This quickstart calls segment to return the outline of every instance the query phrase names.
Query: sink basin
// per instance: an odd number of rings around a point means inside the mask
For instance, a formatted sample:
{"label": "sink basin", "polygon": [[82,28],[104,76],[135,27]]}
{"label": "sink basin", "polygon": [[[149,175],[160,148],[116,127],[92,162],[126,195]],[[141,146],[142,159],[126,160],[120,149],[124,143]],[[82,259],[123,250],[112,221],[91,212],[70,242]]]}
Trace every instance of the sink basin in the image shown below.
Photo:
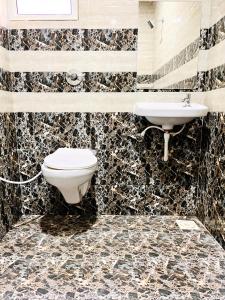
{"label": "sink basin", "polygon": [[163,129],[168,130],[173,129],[174,125],[182,125],[187,123],[193,120],[193,118],[206,116],[208,112],[208,107],[201,104],[191,103],[191,106],[185,106],[183,102],[179,103],[171,103],[173,102],[167,103],[152,103],[140,102],[135,105],[134,109],[134,113],[137,115],[146,117],[146,119],[155,125],[160,125]]}

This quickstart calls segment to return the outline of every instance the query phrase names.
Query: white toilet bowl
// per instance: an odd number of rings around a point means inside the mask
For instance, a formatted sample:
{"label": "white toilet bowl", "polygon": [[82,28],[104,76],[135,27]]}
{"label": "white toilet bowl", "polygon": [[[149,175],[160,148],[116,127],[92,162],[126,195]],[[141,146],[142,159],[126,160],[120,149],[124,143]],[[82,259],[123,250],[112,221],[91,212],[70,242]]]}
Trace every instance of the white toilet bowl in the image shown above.
{"label": "white toilet bowl", "polygon": [[65,201],[71,204],[75,204],[79,203],[87,191],[89,187],[94,173],[97,169],[97,159],[92,150],[86,149],[79,149],[61,148],[52,154],[46,157],[42,166],[42,172],[47,182],[56,187],[57,187],[64,197]]}

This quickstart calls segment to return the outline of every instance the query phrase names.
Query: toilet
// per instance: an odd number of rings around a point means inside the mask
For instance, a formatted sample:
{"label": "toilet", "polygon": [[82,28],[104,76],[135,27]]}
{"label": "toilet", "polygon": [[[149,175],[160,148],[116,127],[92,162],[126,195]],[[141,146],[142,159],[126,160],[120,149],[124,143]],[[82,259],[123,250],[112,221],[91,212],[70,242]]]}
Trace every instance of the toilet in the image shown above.
{"label": "toilet", "polygon": [[48,183],[58,188],[62,194],[66,202],[70,204],[76,204],[80,202],[90,186],[91,180],[94,174],[97,169],[97,159],[95,155],[95,151],[88,149],[59,148],[52,154],[46,157],[42,166],[42,173]]}

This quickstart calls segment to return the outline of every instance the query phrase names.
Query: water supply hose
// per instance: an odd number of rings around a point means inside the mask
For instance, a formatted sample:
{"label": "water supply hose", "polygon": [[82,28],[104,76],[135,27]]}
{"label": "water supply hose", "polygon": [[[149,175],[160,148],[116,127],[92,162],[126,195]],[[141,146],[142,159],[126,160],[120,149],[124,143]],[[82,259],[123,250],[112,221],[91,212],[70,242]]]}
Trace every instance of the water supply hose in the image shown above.
{"label": "water supply hose", "polygon": [[174,132],[169,133],[173,136],[173,137],[179,134],[185,129],[186,125],[184,124],[181,129],[182,130],[178,130],[180,131],[174,133]]}
{"label": "water supply hose", "polygon": [[157,129],[163,131],[161,132],[165,132],[164,129],[158,126],[150,126],[146,128],[141,134],[142,137],[144,137],[145,133],[150,129]]}
{"label": "water supply hose", "polygon": [[11,181],[4,178],[0,177],[0,181],[11,184],[20,185],[29,183],[37,179],[42,173],[42,171],[40,171],[37,175],[32,178],[28,180],[19,182],[15,181]]}

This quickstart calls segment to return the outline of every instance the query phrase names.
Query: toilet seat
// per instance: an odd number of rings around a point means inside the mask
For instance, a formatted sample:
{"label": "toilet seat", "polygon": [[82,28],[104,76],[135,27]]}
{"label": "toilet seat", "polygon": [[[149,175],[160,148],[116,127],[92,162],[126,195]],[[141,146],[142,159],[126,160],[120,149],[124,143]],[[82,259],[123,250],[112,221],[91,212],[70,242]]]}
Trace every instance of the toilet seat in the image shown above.
{"label": "toilet seat", "polygon": [[93,150],[87,149],[60,148],[52,154],[46,157],[41,167],[42,173],[46,181],[50,184],[58,188],[58,189],[62,194],[66,202],[70,204],[77,204],[81,202],[82,198],[87,192],[91,184],[91,181],[95,172],[97,169],[97,159]]}
{"label": "toilet seat", "polygon": [[52,169],[59,170],[79,170],[92,168],[96,166],[97,164],[97,159],[96,157],[91,150],[87,149],[82,149],[76,148],[78,149],[66,148],[59,148],[59,149],[54,152],[54,153],[49,155],[44,159],[44,163],[45,167]]}

